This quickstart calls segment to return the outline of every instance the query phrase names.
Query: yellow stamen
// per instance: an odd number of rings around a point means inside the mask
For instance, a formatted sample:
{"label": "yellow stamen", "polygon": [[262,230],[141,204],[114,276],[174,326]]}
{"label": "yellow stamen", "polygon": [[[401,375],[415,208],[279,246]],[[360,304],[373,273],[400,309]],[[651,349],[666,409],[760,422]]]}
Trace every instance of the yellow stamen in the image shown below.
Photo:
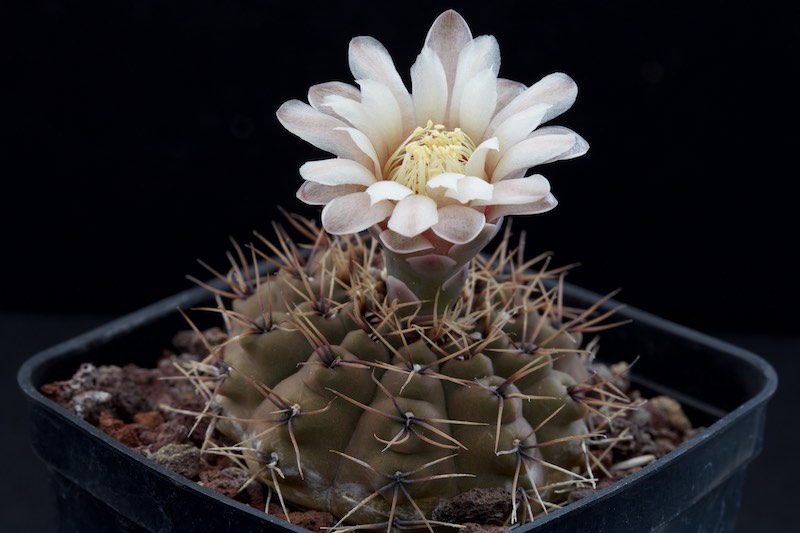
{"label": "yellow stamen", "polygon": [[449,132],[442,124],[434,125],[430,119],[425,128],[418,127],[392,155],[388,160],[384,170],[384,175],[387,179],[395,181],[411,189],[418,194],[426,194],[427,183],[430,178],[443,173],[464,173],[466,164],[475,149],[473,141],[459,128]]}

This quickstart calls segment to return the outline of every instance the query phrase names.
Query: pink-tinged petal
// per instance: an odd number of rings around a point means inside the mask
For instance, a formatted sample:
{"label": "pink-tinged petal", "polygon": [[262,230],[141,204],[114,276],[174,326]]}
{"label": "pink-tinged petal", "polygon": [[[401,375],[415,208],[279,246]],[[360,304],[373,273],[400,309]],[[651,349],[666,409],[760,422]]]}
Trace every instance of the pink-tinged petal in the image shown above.
{"label": "pink-tinged petal", "polygon": [[409,254],[418,252],[433,248],[433,246],[428,239],[421,235],[409,238],[401,235],[391,230],[386,230],[380,233],[379,237],[384,247],[391,252],[399,254]]}
{"label": "pink-tinged petal", "polygon": [[448,87],[446,74],[440,58],[430,47],[424,47],[411,68],[412,98],[414,105],[416,125],[425,125],[429,119],[436,125],[444,122],[448,96]]}
{"label": "pink-tinged petal", "polygon": [[465,85],[461,94],[458,117],[458,125],[472,140],[482,139],[496,106],[496,72],[490,69],[485,69],[474,76]]}
{"label": "pink-tinged petal", "polygon": [[495,114],[501,110],[514,99],[527,89],[527,86],[520,82],[515,81],[502,78],[497,78],[497,104]]}
{"label": "pink-tinged petal", "polygon": [[413,237],[422,233],[438,222],[437,204],[433,200],[426,196],[415,194],[407,197],[398,202],[388,222],[388,228],[406,237]]}
{"label": "pink-tinged petal", "polygon": [[466,44],[472,40],[472,34],[465,20],[455,10],[447,10],[437,17],[426,36],[425,46],[430,48],[439,56],[447,78],[448,94],[452,92],[455,81],[459,55]]}
{"label": "pink-tinged petal", "polygon": [[403,119],[404,130],[408,130],[413,122],[413,104],[409,93],[395,67],[392,59],[385,47],[378,41],[371,37],[361,36],[351,40],[349,48],[349,65],[355,80],[363,80],[368,79],[378,81],[389,88],[399,105]]}
{"label": "pink-tinged petal", "polygon": [[325,98],[330,95],[334,95],[359,102],[361,98],[359,89],[351,85],[342,82],[334,81],[318,84],[310,87],[308,94],[308,100],[311,106],[321,112],[338,118],[342,118],[337,115],[327,106],[323,106]]}
{"label": "pink-tinged petal", "polygon": [[389,156],[404,139],[403,130],[403,118],[399,104],[388,87],[380,82],[368,79],[358,81],[361,88],[361,97],[363,109],[367,119],[365,126],[370,134],[370,138],[380,138],[382,143],[386,148],[386,154],[381,157],[386,160]]}
{"label": "pink-tinged petal", "polygon": [[387,284],[389,291],[389,293],[394,295],[400,303],[418,302],[419,298],[411,290],[405,282],[393,276],[389,275],[387,278]]}
{"label": "pink-tinged petal", "polygon": [[499,230],[502,224],[502,218],[485,223],[479,235],[472,240],[464,244],[456,245],[452,246],[448,252],[448,255],[455,260],[457,264],[463,264],[475,257],[495,236]]}
{"label": "pink-tinged petal", "polygon": [[376,182],[373,172],[362,165],[352,160],[338,158],[318,161],[310,161],[301,166],[299,171],[303,179],[326,185],[332,186],[352,184],[368,186]]}
{"label": "pink-tinged petal", "polygon": [[[346,133],[357,148],[361,151],[363,155],[367,157],[372,166],[376,178],[381,179],[382,177],[382,166],[374,147],[369,138],[362,132],[356,128],[348,127],[335,128],[338,131],[342,131]],[[369,167],[369,162],[363,166]]]}
{"label": "pink-tinged petal", "polygon": [[358,185],[346,185],[332,186],[324,185],[314,182],[307,181],[301,185],[296,194],[297,198],[309,205],[326,205],[334,199],[346,195],[358,192],[364,192],[364,186]]}
{"label": "pink-tinged petal", "polygon": [[281,105],[276,114],[278,119],[287,130],[316,147],[339,157],[356,161],[366,166],[372,164],[371,159],[354,141],[352,137],[342,129],[346,127],[346,123],[336,118],[317,111],[309,105],[297,100],[290,100]]}
{"label": "pink-tinged petal", "polygon": [[527,137],[540,125],[542,120],[551,106],[548,104],[537,104],[511,116],[495,129],[494,134],[499,140],[500,149],[496,152],[489,154],[488,163],[486,167],[489,174],[493,174],[497,163],[509,148],[519,143]]}
{"label": "pink-tinged petal", "polygon": [[442,188],[446,189],[445,197],[454,199],[464,204],[477,199],[482,199],[487,200],[491,198],[493,186],[481,178],[454,173],[444,173],[436,176],[428,181],[427,188],[432,189]]}
{"label": "pink-tinged petal", "polygon": [[497,113],[491,122],[487,131],[487,135],[493,135],[495,128],[501,124],[510,116],[537,104],[547,104],[551,106],[541,121],[546,122],[561,114],[571,107],[577,96],[577,85],[568,75],[561,73],[554,73],[547,76],[527,89]]}
{"label": "pink-tinged petal", "polygon": [[562,134],[541,134],[537,131],[527,139],[509,148],[498,162],[492,174],[492,184],[507,178],[512,174],[519,171],[557,160],[563,154],[570,152],[577,142],[576,135]]}
{"label": "pink-tinged petal", "polygon": [[491,152],[492,155],[498,152],[500,147],[499,141],[496,137],[492,137],[479,144],[476,148],[465,166],[465,174],[482,178],[486,178],[486,161]]}
{"label": "pink-tinged petal", "polygon": [[326,231],[332,234],[338,235],[356,233],[365,230],[387,218],[392,212],[393,206],[392,202],[386,201],[380,202],[373,205],[368,194],[364,192],[358,192],[336,198],[326,205],[322,212],[321,217],[322,224]]}
{"label": "pink-tinged petal", "polygon": [[575,144],[570,150],[560,155],[556,158],[546,162],[550,162],[558,160],[567,160],[584,155],[589,149],[589,145],[587,141],[573,130],[560,126],[547,126],[534,131],[531,135],[531,137],[538,135],[560,135],[575,136]]}
{"label": "pink-tinged petal", "polygon": [[366,191],[370,196],[372,203],[376,203],[383,200],[388,200],[399,201],[408,196],[412,195],[413,191],[397,182],[391,181],[377,181],[368,187]]}
{"label": "pink-tinged petal", "polygon": [[528,204],[539,201],[547,196],[550,191],[550,184],[548,180],[541,175],[533,175],[533,176],[510,180],[511,179],[504,180],[494,184],[493,194],[490,200],[486,201],[477,200],[473,205],[505,205]]}
{"label": "pink-tinged petal", "polygon": [[[455,81],[452,89],[448,119],[453,124],[448,124],[451,128],[461,125],[454,122],[460,119],[462,97],[466,87],[475,77],[486,70],[492,71],[495,79],[500,65],[500,58],[499,47],[496,40],[493,36],[484,35],[476,38],[465,45],[459,56]],[[496,105],[496,91],[492,97],[490,116]]]}
{"label": "pink-tinged petal", "polygon": [[469,207],[457,205],[451,205],[440,208],[438,214],[439,220],[431,229],[438,236],[454,244],[464,244],[471,241],[480,234],[486,221],[485,216],[480,212]]}
{"label": "pink-tinged petal", "polygon": [[490,222],[496,222],[498,218],[510,215],[526,215],[544,213],[556,207],[557,203],[555,197],[549,193],[546,197],[540,200],[526,204],[518,204],[512,205],[508,204],[489,207],[486,217]]}

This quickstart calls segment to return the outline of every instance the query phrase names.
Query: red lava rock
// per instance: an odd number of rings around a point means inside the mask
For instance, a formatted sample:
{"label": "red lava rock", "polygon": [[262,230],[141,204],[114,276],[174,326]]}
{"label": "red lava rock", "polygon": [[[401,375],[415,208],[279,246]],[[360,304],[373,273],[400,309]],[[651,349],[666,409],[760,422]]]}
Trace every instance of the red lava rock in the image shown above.
{"label": "red lava rock", "polygon": [[164,419],[160,412],[156,411],[146,411],[133,414],[133,419],[136,423],[149,429],[154,429],[164,423]]}
{"label": "red lava rock", "polygon": [[126,423],[107,412],[102,412],[98,419],[98,428],[110,436],[128,447],[135,448],[141,445],[134,425]]}
{"label": "red lava rock", "polygon": [[487,489],[475,488],[449,499],[441,501],[434,510],[431,517],[433,520],[451,523],[459,523],[472,522],[482,524],[502,524],[511,512],[512,508],[512,501],[511,494],[503,489]]}
{"label": "red lava rock", "polygon": [[145,427],[141,427],[138,435],[142,446],[147,452],[154,452],[163,447],[169,444],[187,444],[187,435],[190,428],[178,421],[170,420],[159,425],[152,429]]}
{"label": "red lava rock", "polygon": [[168,444],[158,449],[156,452],[147,455],[147,458],[188,479],[195,479],[198,475],[200,469],[201,457],[201,453],[199,449],[193,445],[189,444]]}

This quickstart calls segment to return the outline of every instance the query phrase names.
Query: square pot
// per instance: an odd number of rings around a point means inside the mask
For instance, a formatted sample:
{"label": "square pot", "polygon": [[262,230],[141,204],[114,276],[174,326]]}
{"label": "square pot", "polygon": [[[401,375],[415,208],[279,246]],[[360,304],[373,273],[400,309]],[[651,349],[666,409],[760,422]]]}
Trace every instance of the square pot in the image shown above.
{"label": "square pot", "polygon": [[[662,458],[626,478],[568,506],[516,528],[520,532],[714,531],[733,533],[747,466],[761,452],[767,403],[777,388],[777,377],[771,365],[753,353],[631,307],[623,307],[614,317],[633,321],[629,324],[602,333],[600,355],[613,354],[617,359],[638,360],[632,371],[632,383],[647,396],[664,393],[679,401],[694,425],[707,427],[699,435]],[[18,374],[18,383],[28,399],[33,445],[38,456],[47,464],[58,500],[61,531],[94,531],[101,529],[128,531],[307,531],[221,495],[149,461],[80,418],[43,396],[38,389],[45,383],[68,379],[83,362],[120,366],[131,363],[150,368],[176,331],[187,328],[179,309],[211,304],[208,291],[199,287],[185,291],[39,353],[24,363]],[[601,296],[566,283],[568,303],[588,307]],[[193,318],[201,328],[218,325],[218,316],[208,312],[207,317]],[[617,307],[620,302],[608,301],[602,309]]]}

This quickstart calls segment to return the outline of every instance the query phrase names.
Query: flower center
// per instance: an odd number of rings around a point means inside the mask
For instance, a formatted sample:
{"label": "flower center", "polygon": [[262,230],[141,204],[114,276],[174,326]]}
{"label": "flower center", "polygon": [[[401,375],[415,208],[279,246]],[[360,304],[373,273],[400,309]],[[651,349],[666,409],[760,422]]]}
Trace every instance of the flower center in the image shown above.
{"label": "flower center", "polygon": [[475,149],[473,141],[459,128],[449,132],[443,125],[434,125],[430,119],[425,127],[418,127],[392,155],[388,160],[384,170],[384,176],[409,188],[418,194],[425,194],[428,179],[443,173],[455,173],[464,174],[466,164]]}

